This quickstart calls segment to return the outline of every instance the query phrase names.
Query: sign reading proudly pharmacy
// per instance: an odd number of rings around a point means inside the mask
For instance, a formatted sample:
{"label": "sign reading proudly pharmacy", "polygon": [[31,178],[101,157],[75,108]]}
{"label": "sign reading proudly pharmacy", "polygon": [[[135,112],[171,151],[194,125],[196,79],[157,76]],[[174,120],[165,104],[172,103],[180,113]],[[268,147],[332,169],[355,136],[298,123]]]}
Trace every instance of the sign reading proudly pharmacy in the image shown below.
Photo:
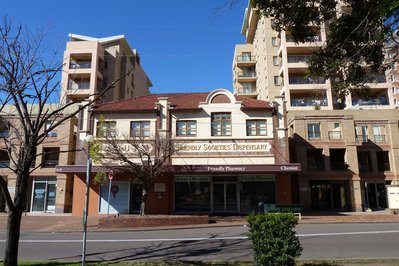
{"label": "sign reading proudly pharmacy", "polygon": [[269,152],[271,148],[270,143],[266,142],[261,142],[263,143],[257,142],[252,143],[248,142],[243,143],[176,143],[176,150],[180,152]]}

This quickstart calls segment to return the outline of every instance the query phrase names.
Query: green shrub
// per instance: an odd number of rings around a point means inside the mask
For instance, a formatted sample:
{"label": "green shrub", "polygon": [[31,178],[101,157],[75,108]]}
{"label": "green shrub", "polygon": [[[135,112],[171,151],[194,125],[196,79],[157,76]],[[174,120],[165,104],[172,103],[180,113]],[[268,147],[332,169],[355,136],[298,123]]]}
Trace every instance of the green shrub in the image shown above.
{"label": "green shrub", "polygon": [[257,214],[253,213],[248,216],[249,230],[249,238],[252,242],[252,246],[254,253],[255,261],[256,265],[295,265],[295,259],[301,255],[302,249],[298,238],[295,234],[294,228],[298,224],[298,220],[295,215],[286,213],[277,213]]}

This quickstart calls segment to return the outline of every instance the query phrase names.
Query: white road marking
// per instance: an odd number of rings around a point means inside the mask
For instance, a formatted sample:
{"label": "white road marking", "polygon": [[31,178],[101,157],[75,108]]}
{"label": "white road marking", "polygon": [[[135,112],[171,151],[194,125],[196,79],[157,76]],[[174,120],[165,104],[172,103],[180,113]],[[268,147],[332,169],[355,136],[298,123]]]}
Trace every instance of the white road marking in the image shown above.
{"label": "white road marking", "polygon": [[[86,241],[89,243],[105,243],[128,242],[160,242],[183,241],[204,241],[227,240],[245,240],[249,238],[246,236],[234,236],[232,237],[209,237],[187,238],[171,238],[137,239],[90,239]],[[295,234],[299,237],[327,236],[355,235],[380,234],[388,234],[399,233],[399,230],[390,230],[386,231],[371,231],[349,232],[327,233],[319,233],[299,234]],[[62,240],[52,239],[44,240],[40,239],[36,240],[26,240],[22,239],[19,243],[81,243],[83,240]],[[0,243],[4,243],[7,240],[0,240]]]}

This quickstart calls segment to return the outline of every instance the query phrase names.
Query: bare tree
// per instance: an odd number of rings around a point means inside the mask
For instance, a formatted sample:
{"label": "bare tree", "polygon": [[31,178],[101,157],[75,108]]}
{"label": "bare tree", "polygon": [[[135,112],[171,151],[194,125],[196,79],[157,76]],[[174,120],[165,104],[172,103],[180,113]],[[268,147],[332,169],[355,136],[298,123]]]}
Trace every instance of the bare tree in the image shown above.
{"label": "bare tree", "polygon": [[68,120],[74,118],[80,111],[89,106],[101,97],[121,79],[128,75],[130,71],[96,94],[89,95],[78,102],[70,102],[63,104],[59,104],[60,82],[58,76],[63,66],[56,53],[52,53],[45,43],[45,34],[41,32],[33,33],[20,26],[13,28],[9,19],[4,18],[0,29],[0,112],[3,125],[7,126],[9,131],[8,136],[2,135],[1,151],[7,155],[12,163],[7,168],[16,175],[16,185],[14,199],[9,193],[6,180],[0,177],[0,186],[8,209],[7,236],[4,259],[4,265],[17,265],[21,218],[26,204],[30,175],[40,164],[33,168],[31,166],[37,156],[42,154],[36,154],[36,147],[42,143],[52,131]]}
{"label": "bare tree", "polygon": [[125,174],[131,174],[135,176],[137,182],[141,184],[143,188],[142,193],[142,201],[140,209],[140,215],[144,217],[148,194],[153,188],[158,177],[171,171],[170,165],[170,160],[172,155],[178,152],[172,140],[168,134],[164,135],[158,134],[150,137],[136,136],[132,137],[126,134],[120,134],[116,131],[105,130],[99,123],[97,135],[101,137],[96,140],[91,151],[95,150],[93,158],[96,158],[95,162],[100,163],[107,168]]}

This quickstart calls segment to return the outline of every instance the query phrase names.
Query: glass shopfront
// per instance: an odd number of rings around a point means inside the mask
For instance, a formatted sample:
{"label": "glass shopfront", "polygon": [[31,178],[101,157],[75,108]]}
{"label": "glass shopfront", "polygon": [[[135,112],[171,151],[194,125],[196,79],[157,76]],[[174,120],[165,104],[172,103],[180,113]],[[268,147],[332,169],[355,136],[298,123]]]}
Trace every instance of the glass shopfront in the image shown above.
{"label": "glass shopfront", "polygon": [[276,203],[275,175],[247,175],[242,177],[232,176],[179,176],[175,177],[175,213],[194,213],[198,212],[209,213],[248,213],[257,209],[258,202],[271,203]]}
{"label": "glass shopfront", "polygon": [[180,176],[175,178],[175,212],[210,212],[210,177],[202,176]]}
{"label": "glass shopfront", "polygon": [[56,183],[57,185],[56,177],[45,177],[41,178],[35,178],[33,181],[31,208],[31,212],[55,212],[56,192]]}

